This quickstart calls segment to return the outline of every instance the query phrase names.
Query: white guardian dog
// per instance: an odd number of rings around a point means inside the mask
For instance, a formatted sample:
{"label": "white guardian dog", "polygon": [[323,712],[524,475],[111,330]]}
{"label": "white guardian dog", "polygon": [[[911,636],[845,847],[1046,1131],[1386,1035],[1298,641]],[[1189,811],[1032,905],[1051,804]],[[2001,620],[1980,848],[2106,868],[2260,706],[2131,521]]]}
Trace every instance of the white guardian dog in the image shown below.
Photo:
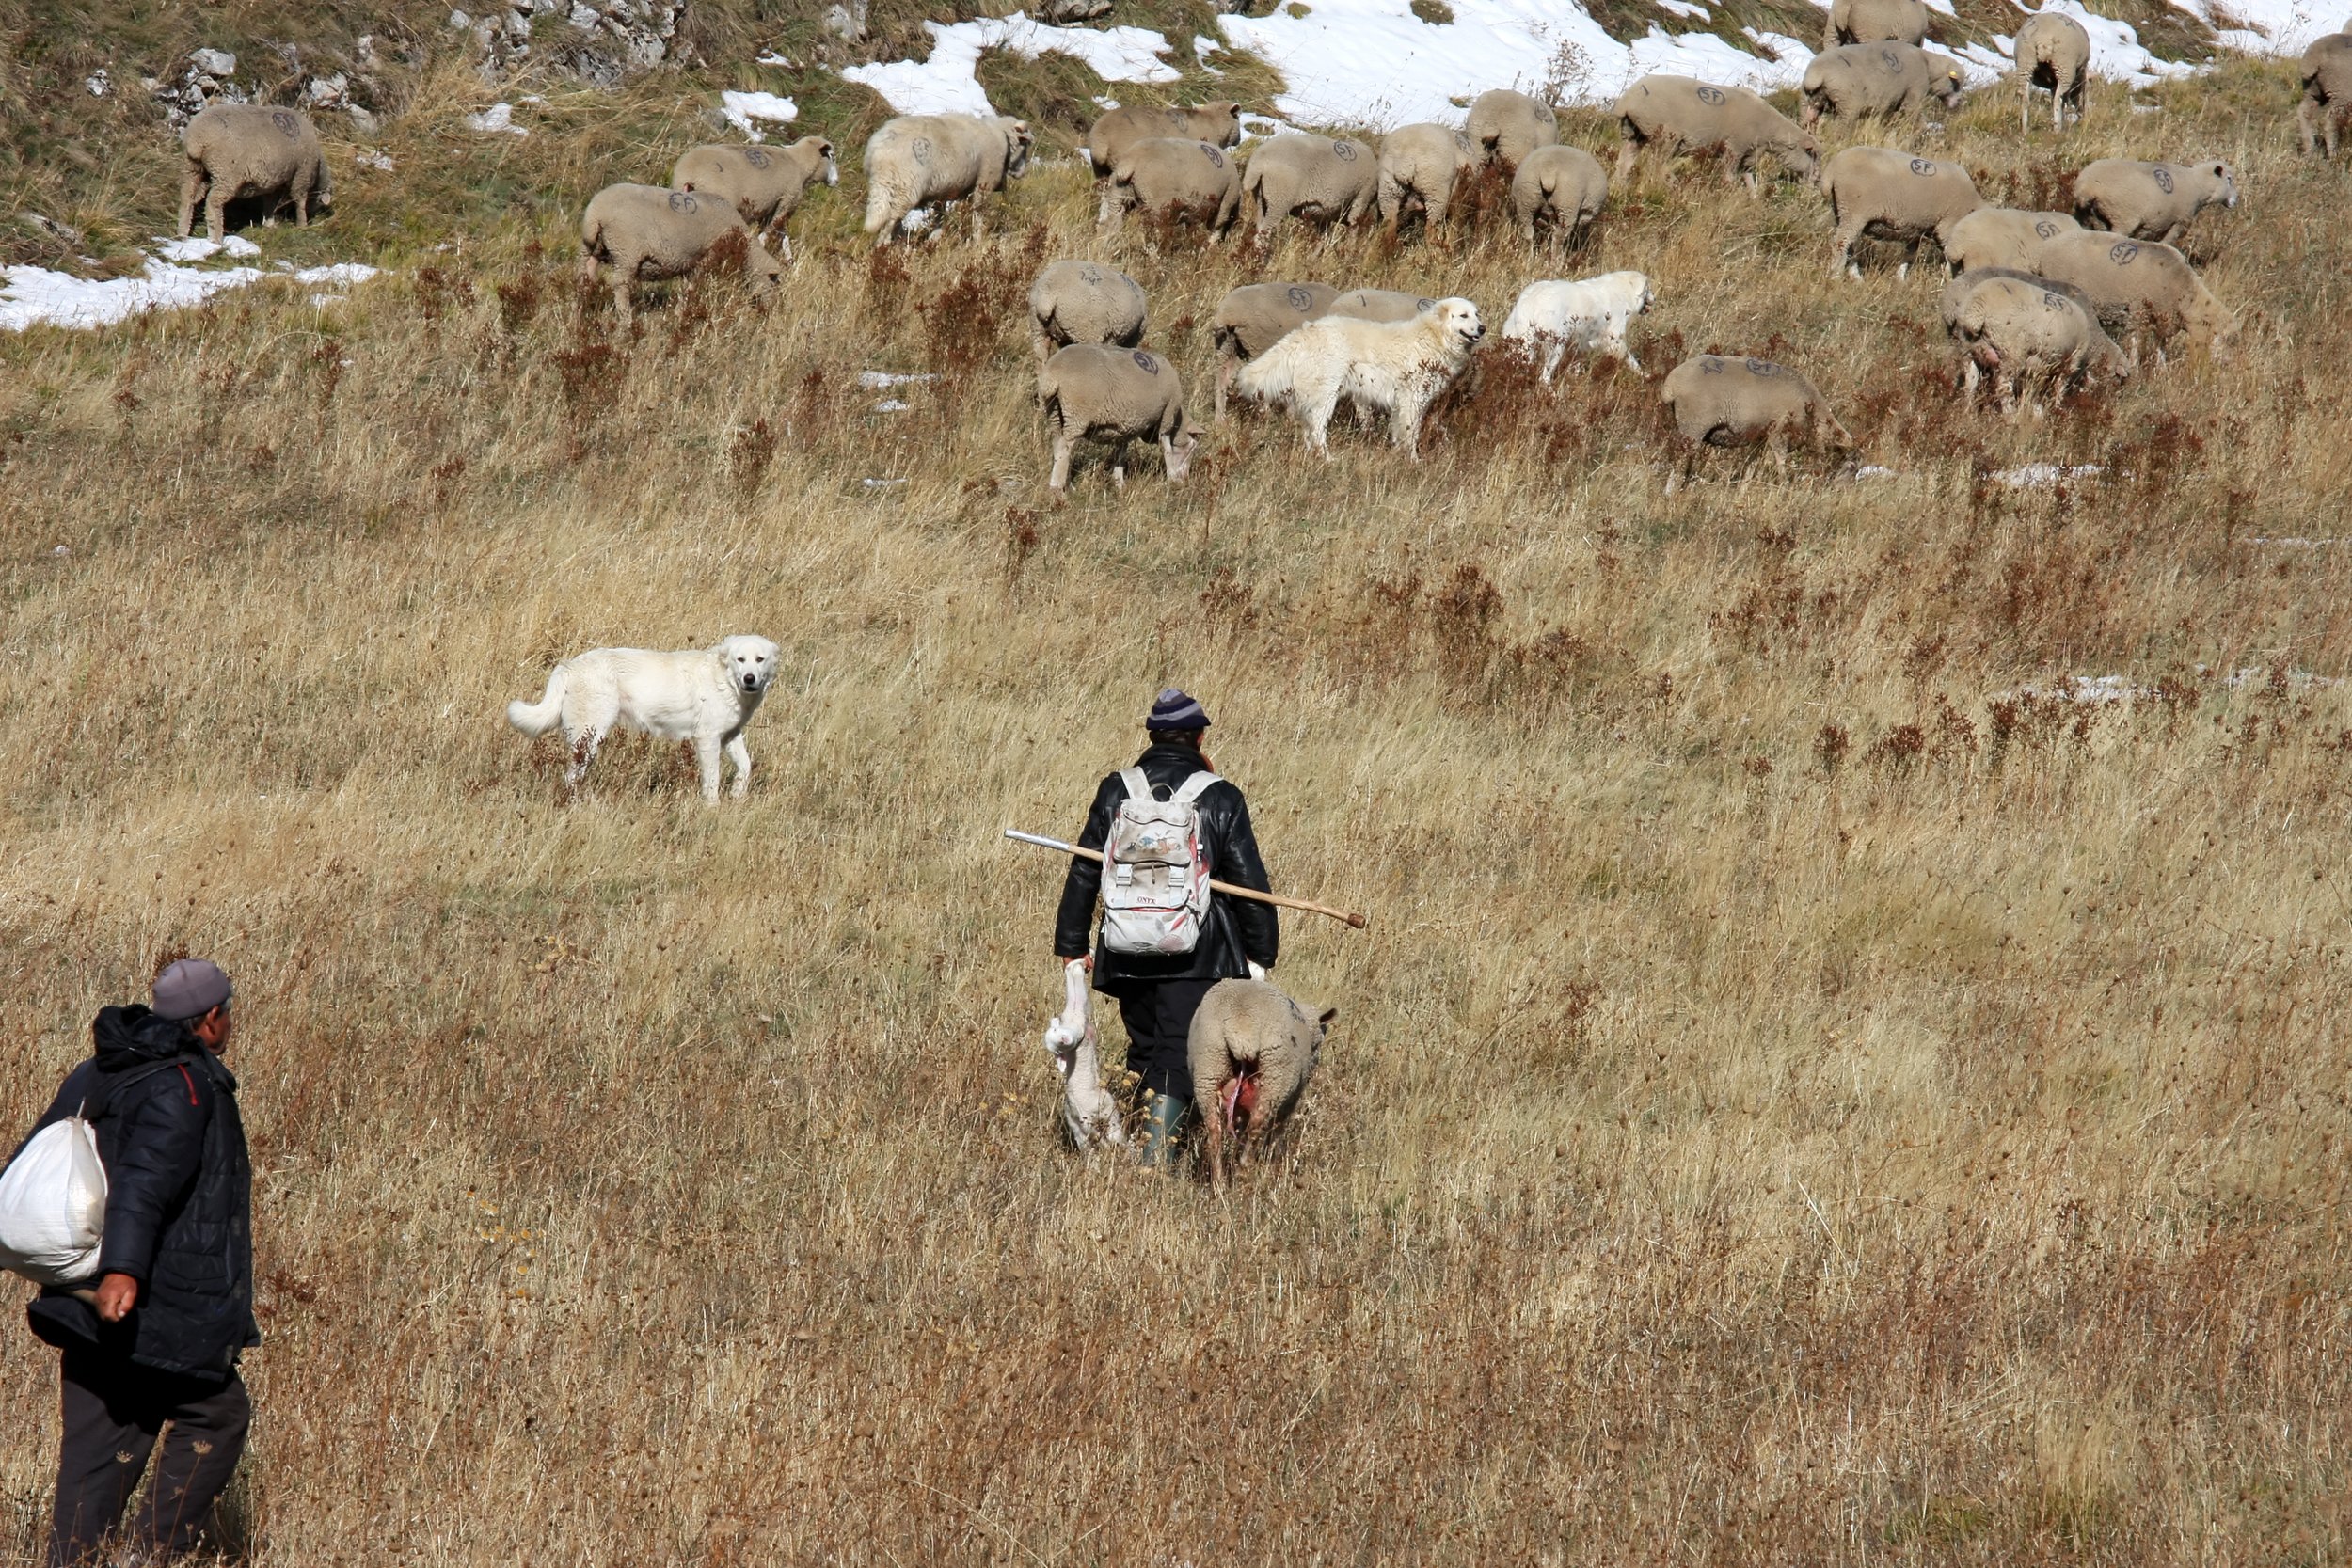
{"label": "white guardian dog", "polygon": [[1540,364],[1540,380],[1548,386],[1570,348],[1581,355],[1607,354],[1638,373],[1642,370],[1628,345],[1627,333],[1632,318],[1649,310],[1655,299],[1647,277],[1638,271],[1618,271],[1575,281],[1543,280],[1531,283],[1521,293],[1502,328],[1502,341],[1518,347]]}
{"label": "white guardian dog", "polygon": [[767,638],[735,634],[707,649],[669,652],[610,647],[587,652],[555,665],[539,703],[511,702],[506,714],[514,728],[535,736],[562,725],[572,757],[564,776],[567,788],[576,792],[598,746],[615,724],[627,725],[660,740],[691,740],[695,746],[703,798],[713,804],[719,800],[722,750],[736,767],[731,794],[740,800],[747,792],[752,761],[741,735],[778,671],[779,648]]}
{"label": "white guardian dog", "polygon": [[1241,370],[1233,385],[1243,396],[1263,404],[1284,404],[1304,427],[1308,446],[1328,457],[1326,430],[1340,400],[1346,397],[1361,410],[1388,417],[1391,442],[1417,459],[1420,426],[1428,407],[1469,366],[1471,350],[1485,334],[1476,305],[1466,298],[1451,297],[1434,301],[1409,321],[1378,322],[1326,315],[1293,329]]}

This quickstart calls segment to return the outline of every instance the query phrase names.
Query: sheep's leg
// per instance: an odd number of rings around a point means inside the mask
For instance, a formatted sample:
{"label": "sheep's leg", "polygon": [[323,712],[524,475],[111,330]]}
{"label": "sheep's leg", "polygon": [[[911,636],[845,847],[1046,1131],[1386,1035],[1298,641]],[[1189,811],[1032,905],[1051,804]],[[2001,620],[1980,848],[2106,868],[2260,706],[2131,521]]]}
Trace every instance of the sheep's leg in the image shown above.
{"label": "sheep's leg", "polygon": [[206,206],[209,236],[217,244],[227,237],[225,215],[229,198],[228,189],[216,180],[210,186]]}
{"label": "sheep's leg", "polygon": [[697,736],[694,743],[702,797],[707,804],[716,804],[720,797],[723,748],[720,736]]}
{"label": "sheep's leg", "polygon": [[1224,417],[1228,389],[1238,369],[1239,357],[1230,339],[1220,344],[1215,392],[1213,424],[1221,425]]}
{"label": "sheep's leg", "polygon": [[1628,128],[1621,128],[1623,133],[1620,151],[1612,186],[1622,187],[1633,172],[1636,165],[1640,144],[1639,138]]}
{"label": "sheep's leg", "polygon": [[1111,452],[1111,475],[1116,491],[1124,492],[1126,456],[1131,439],[1123,435],[1113,439]]}
{"label": "sheep's leg", "polygon": [[732,798],[739,800],[746,797],[752,769],[751,756],[740,731],[726,741],[724,747],[725,754],[734,766],[734,776],[731,790]]}
{"label": "sheep's leg", "polygon": [[[1851,233],[1848,226],[1841,223],[1833,237],[1833,259],[1829,271],[1830,278],[1836,279],[1846,276],[1851,263],[1852,246],[1859,235],[1858,226]],[[1859,277],[1858,267],[1853,275]]]}
{"label": "sheep's leg", "polygon": [[190,237],[197,209],[205,197],[210,182],[201,164],[191,160],[187,165],[183,178],[180,213],[177,227],[177,238]]}
{"label": "sheep's leg", "polygon": [[612,287],[616,311],[624,325],[633,324],[634,307],[628,273],[616,268]]}
{"label": "sheep's leg", "polygon": [[1041,364],[1051,357],[1056,346],[1043,323],[1033,316],[1031,320],[1029,335],[1034,356]]}
{"label": "sheep's leg", "polygon": [[1049,477],[1049,489],[1058,493],[1067,490],[1075,437],[1068,429],[1058,431],[1054,444],[1052,467]]}
{"label": "sheep's leg", "polygon": [[1100,183],[1097,223],[1099,229],[1114,227],[1120,208],[1115,198],[1115,186],[1112,181],[1105,179]]}
{"label": "sheep's leg", "polygon": [[1183,483],[1176,471],[1176,460],[1174,445],[1170,436],[1164,431],[1159,437],[1163,457],[1164,472],[1171,484]]}

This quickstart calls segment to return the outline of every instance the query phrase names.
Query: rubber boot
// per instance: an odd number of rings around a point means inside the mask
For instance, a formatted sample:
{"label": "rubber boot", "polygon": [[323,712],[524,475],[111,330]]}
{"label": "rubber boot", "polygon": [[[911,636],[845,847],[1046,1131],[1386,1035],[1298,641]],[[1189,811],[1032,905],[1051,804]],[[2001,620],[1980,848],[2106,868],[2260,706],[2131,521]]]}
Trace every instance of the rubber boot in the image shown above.
{"label": "rubber boot", "polygon": [[1147,1169],[1165,1169],[1172,1166],[1176,1159],[1180,1138],[1192,1103],[1189,1098],[1171,1094],[1154,1093],[1147,1095],[1142,1131],[1143,1138],[1140,1161]]}

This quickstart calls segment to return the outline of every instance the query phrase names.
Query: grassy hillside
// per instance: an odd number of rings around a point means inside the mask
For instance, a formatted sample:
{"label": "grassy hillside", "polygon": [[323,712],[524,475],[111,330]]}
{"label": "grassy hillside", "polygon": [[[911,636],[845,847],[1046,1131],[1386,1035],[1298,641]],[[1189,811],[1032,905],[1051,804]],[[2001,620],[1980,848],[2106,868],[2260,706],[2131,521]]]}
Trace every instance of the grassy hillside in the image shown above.
{"label": "grassy hillside", "polygon": [[[87,1045],[87,1018],[184,950],[218,956],[239,979],[238,1068],[258,1162],[261,1419],[230,1523],[258,1563],[2340,1562],[2347,1553],[2344,908],[2352,581],[2343,531],[2352,264],[2344,170],[2294,158],[2290,69],[2244,63],[2140,97],[2101,87],[2079,134],[2019,145],[2010,99],[1971,104],[1934,146],[2022,198],[2111,152],[2228,157],[2247,200],[2201,221],[2191,245],[2249,329],[2228,363],[2197,353],[2039,423],[1956,404],[1929,277],[1831,283],[1821,199],[1792,185],[1753,203],[1697,164],[1645,168],[1582,256],[1535,263],[1507,233],[1194,250],[1096,240],[1083,170],[1045,161],[969,237],[869,257],[850,170],[795,224],[802,260],[764,312],[723,276],[659,293],[632,329],[571,282],[578,206],[607,180],[660,177],[732,72],[659,73],[610,97],[529,84],[528,139],[465,133],[490,90],[428,50],[378,137],[394,173],[351,169],[331,222],[256,232],[269,259],[377,260],[397,271],[334,306],[275,283],[114,330],[0,340],[0,924],[16,1026],[0,1045],[0,1126],[23,1126]],[[1115,260],[1152,291],[1153,341],[1206,388],[1205,319],[1234,282],[1296,277],[1469,293],[1496,324],[1528,277],[1641,266],[1660,296],[1635,344],[1652,374],[1707,347],[1780,356],[1822,386],[1881,477],[1719,467],[1670,499],[1653,385],[1607,371],[1544,391],[1498,360],[1410,463],[1349,430],[1323,466],[1279,421],[1229,420],[1180,490],[1084,466],[1067,501],[1049,500],[1021,314],[1028,277],[1060,254]],[[1200,693],[1281,886],[1371,911],[1369,932],[1286,922],[1282,983],[1341,1014],[1294,1163],[1232,1196],[1064,1155],[1039,1030],[1060,995],[1048,935],[1058,866],[997,830],[1068,831],[1161,683]],[[501,705],[589,645],[695,646],[739,629],[778,639],[787,670],[754,726],[751,799],[705,811],[680,751],[617,739],[566,807],[558,746],[507,731]],[[50,1353],[14,1332],[0,1338],[0,1554],[38,1550],[55,1425]],[[125,242],[166,221],[170,146],[108,120],[37,188]],[[805,120],[849,144],[871,103],[808,94]],[[96,44],[57,41],[10,74],[80,71]],[[2098,468],[2053,487],[2004,483],[2025,463]],[[861,371],[939,373],[884,395]]]}

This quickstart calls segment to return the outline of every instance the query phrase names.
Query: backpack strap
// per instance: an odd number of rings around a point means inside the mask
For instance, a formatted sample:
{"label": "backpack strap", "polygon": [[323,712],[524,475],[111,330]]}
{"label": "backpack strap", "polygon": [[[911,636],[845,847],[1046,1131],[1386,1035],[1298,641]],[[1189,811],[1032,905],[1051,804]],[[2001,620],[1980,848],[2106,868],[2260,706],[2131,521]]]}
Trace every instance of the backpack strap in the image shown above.
{"label": "backpack strap", "polygon": [[92,1091],[85,1098],[79,1114],[94,1124],[111,1112],[115,1097],[122,1091],[147,1079],[177,1068],[189,1081],[188,1093],[195,1095],[193,1077],[187,1070],[191,1058],[185,1053],[161,1061],[152,1062],[118,1073],[99,1072]]}
{"label": "backpack strap", "polygon": [[1123,769],[1117,775],[1120,780],[1129,799],[1146,800],[1154,799],[1153,789],[1140,767],[1130,767]]}
{"label": "backpack strap", "polygon": [[1208,770],[1198,770],[1184,780],[1171,798],[1172,803],[1194,804],[1209,787],[1222,781],[1219,775]]}

